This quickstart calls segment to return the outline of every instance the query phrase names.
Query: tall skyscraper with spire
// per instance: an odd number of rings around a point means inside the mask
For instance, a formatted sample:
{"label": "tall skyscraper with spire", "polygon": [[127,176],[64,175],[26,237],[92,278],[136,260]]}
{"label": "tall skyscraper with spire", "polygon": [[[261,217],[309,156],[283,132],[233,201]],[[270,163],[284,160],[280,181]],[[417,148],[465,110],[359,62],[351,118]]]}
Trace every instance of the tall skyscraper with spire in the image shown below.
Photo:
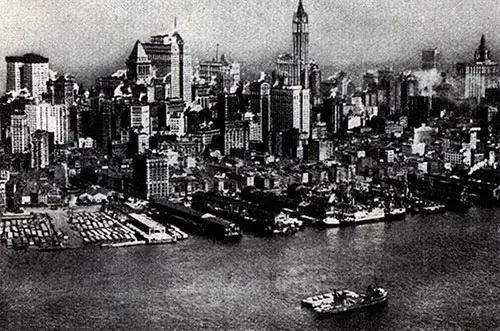
{"label": "tall skyscraper with spire", "polygon": [[308,77],[309,53],[309,42],[308,15],[305,11],[303,5],[302,0],[300,0],[297,11],[294,13],[293,20],[293,62],[297,65],[298,69],[299,79],[303,88],[309,88]]}
{"label": "tall skyscraper with spire", "polygon": [[293,45],[292,54],[285,54],[280,56],[277,61],[278,73],[278,80],[280,80],[282,85],[289,86],[296,86],[300,85],[304,88],[309,88],[309,26],[308,28],[309,21],[308,14],[305,12],[302,0],[300,0],[297,10],[293,15],[292,28]]}
{"label": "tall skyscraper with spire", "polygon": [[464,98],[474,98],[479,102],[486,96],[486,89],[498,87],[498,63],[492,61],[490,52],[486,46],[485,36],[483,34],[479,46],[475,52],[474,61],[475,62],[467,64],[457,64],[457,70],[460,76],[464,78],[465,82]]}
{"label": "tall skyscraper with spire", "polygon": [[299,0],[299,4],[296,12],[294,12],[292,24],[292,31],[293,43],[292,54],[286,54],[279,57],[277,63],[277,76],[270,94],[271,106],[270,128],[274,133],[285,132],[298,131],[299,137],[298,148],[310,135],[310,111],[311,107],[310,100],[309,77],[309,32],[308,27],[309,21],[308,14],[305,12],[302,0]]}
{"label": "tall skyscraper with spire", "polygon": [[475,62],[478,63],[486,63],[491,62],[490,53],[486,46],[485,36],[483,34],[480,41],[480,45],[478,48],[475,52]]}

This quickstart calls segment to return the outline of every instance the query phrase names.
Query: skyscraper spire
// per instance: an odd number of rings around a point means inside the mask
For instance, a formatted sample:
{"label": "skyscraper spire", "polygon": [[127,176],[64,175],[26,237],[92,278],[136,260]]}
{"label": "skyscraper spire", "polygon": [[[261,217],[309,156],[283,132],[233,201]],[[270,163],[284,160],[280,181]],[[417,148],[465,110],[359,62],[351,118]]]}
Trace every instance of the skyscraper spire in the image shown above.
{"label": "skyscraper spire", "polygon": [[476,63],[481,63],[491,61],[490,54],[489,50],[487,49],[485,39],[485,35],[483,34],[481,38],[480,45],[476,51],[475,54],[475,59]]}
{"label": "skyscraper spire", "polygon": [[308,24],[308,17],[307,13],[306,13],[303,5],[302,0],[299,0],[299,2],[297,10],[294,14],[294,22],[299,23],[299,22]]}
{"label": "skyscraper spire", "polygon": [[297,11],[298,15],[300,13],[305,13],[305,11],[303,5],[302,0],[299,0],[299,3]]}
{"label": "skyscraper spire", "polygon": [[298,8],[293,17],[293,54],[292,52],[293,61],[298,67],[293,80],[296,85],[299,80],[304,89],[309,87],[308,79],[309,49],[309,42],[308,15],[305,11],[303,5],[302,0],[299,0]]}

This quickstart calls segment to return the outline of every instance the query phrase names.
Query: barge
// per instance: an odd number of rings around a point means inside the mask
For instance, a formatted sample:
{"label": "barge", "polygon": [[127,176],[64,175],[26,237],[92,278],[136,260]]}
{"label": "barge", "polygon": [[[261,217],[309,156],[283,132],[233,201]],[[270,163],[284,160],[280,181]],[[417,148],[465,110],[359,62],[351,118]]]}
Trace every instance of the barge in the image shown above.
{"label": "barge", "polygon": [[307,298],[302,301],[302,305],[311,308],[320,315],[331,315],[362,310],[377,306],[380,306],[387,303],[388,297],[388,292],[383,288],[370,285],[366,293],[361,295],[349,290],[335,290],[331,292]]}

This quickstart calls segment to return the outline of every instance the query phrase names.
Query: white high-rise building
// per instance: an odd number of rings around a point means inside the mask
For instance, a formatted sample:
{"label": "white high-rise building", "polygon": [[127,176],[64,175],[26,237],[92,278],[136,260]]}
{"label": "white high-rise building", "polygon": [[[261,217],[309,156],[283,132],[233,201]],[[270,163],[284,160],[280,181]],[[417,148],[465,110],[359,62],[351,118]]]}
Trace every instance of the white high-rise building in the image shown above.
{"label": "white high-rise building", "polygon": [[170,129],[170,133],[179,137],[186,135],[187,131],[187,118],[184,114],[183,112],[176,112],[172,113],[167,113],[167,125],[168,125]]}
{"label": "white high-rise building", "polygon": [[137,41],[127,61],[128,77],[136,83],[149,85],[152,79],[155,78],[162,80],[168,87],[164,88],[168,93],[168,98],[179,98],[190,103],[192,98],[191,83],[193,75],[191,54],[189,48],[180,35],[177,30],[170,34],[163,34],[152,36],[150,42],[143,42]]}
{"label": "white high-rise building", "polygon": [[145,132],[148,136],[151,134],[150,127],[150,109],[149,105],[132,105],[130,108],[130,124],[132,128],[137,128],[142,127],[142,132]]}
{"label": "white high-rise building", "polygon": [[31,136],[31,167],[35,169],[43,169],[49,167],[49,159],[50,149],[49,144],[50,140],[49,136],[50,136],[49,132],[43,131],[35,131]]}
{"label": "white high-rise building", "polygon": [[32,97],[37,101],[42,100],[42,94],[47,92],[47,83],[49,79],[49,59],[37,54],[27,54],[23,56],[12,56],[6,57],[7,67],[7,91],[18,91],[25,88],[30,92]]}
{"label": "white high-rise building", "polygon": [[27,117],[25,113],[19,112],[21,113],[15,113],[11,115],[11,149],[13,154],[18,153],[25,153],[29,148],[29,131]]}
{"label": "white high-rise building", "polygon": [[24,64],[22,61],[22,57],[6,57],[7,65],[7,77],[6,90],[7,92],[12,91],[18,91],[22,89],[24,84],[24,76],[23,78],[24,70]]}
{"label": "white high-rise building", "polygon": [[480,42],[480,45],[475,53],[475,58],[473,63],[461,63],[457,64],[457,72],[465,81],[465,98],[474,98],[478,101],[480,101],[486,97],[486,89],[497,87],[498,73],[498,63],[493,61],[489,50],[486,46],[485,36],[483,35]]}
{"label": "white high-rise building", "polygon": [[298,129],[299,133],[310,133],[310,89],[304,89],[300,86],[290,86],[288,87],[271,89],[271,130],[276,131],[286,131],[293,128]]}
{"label": "white high-rise building", "polygon": [[232,62],[228,61],[224,54],[218,59],[214,59],[211,61],[206,61],[200,62],[198,74],[199,74],[199,78],[209,82],[215,77],[218,87],[222,90],[226,89],[225,90],[229,92],[234,85],[241,80],[241,63]]}
{"label": "white high-rise building", "polygon": [[54,134],[54,144],[64,145],[70,142],[69,135],[69,109],[64,105],[52,105],[48,103],[42,103],[34,105],[26,105],[25,109],[28,119],[28,125],[30,132],[34,132],[38,130],[48,131]]}

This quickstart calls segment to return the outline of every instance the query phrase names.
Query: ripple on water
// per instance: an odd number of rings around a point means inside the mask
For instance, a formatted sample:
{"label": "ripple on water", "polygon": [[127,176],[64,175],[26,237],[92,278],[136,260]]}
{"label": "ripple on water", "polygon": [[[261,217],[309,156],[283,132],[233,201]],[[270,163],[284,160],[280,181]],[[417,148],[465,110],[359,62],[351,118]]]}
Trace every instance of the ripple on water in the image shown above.
{"label": "ripple on water", "polygon": [[[387,224],[375,224],[343,229],[308,229],[290,237],[262,238],[246,235],[238,244],[227,244],[195,236],[184,242],[173,245],[135,247],[105,250],[95,249],[64,251],[52,253],[20,252],[0,249],[0,324],[4,330],[130,330],[333,330],[490,330],[500,326],[500,318],[497,311],[500,306],[500,273],[498,261],[500,250],[500,211],[473,209],[470,214],[447,214],[421,217],[411,216],[406,221]],[[375,278],[390,291],[389,305],[381,310],[322,319],[300,306],[300,299],[335,288],[348,288],[361,291]]]}

